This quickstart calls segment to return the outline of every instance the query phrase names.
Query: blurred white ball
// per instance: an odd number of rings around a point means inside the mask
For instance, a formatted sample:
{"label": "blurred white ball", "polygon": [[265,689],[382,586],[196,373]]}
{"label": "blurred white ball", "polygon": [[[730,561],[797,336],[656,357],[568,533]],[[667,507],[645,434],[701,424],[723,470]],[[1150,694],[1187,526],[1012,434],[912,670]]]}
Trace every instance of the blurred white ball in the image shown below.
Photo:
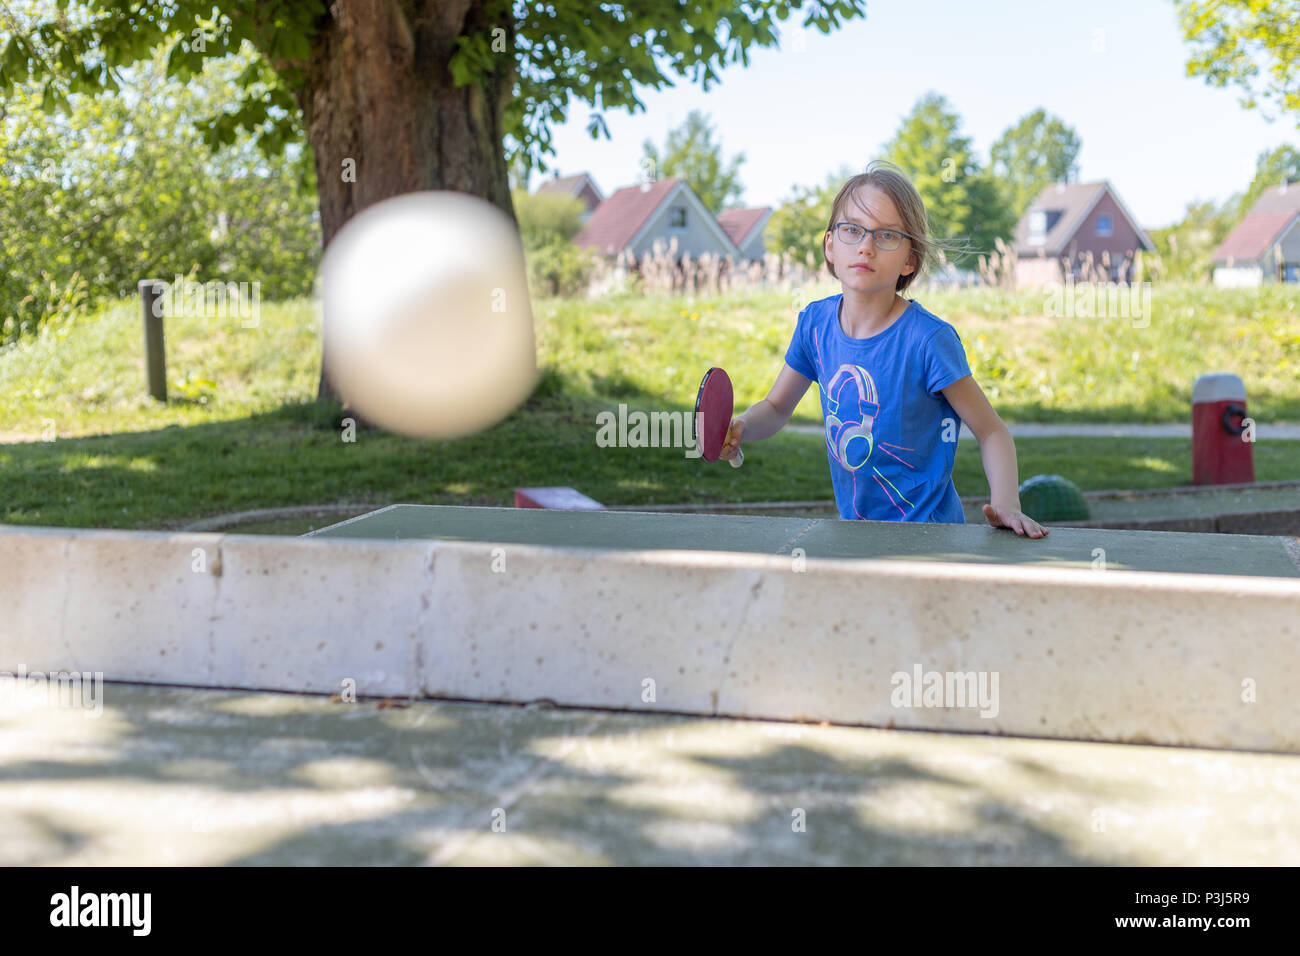
{"label": "blurred white ball", "polygon": [[537,380],[534,332],[521,241],[510,218],[490,202],[461,193],[441,191],[406,194],[373,205],[345,224],[323,254],[320,275],[327,375],[341,396],[366,419],[392,432],[418,438],[451,438],[470,434],[500,421],[531,393]]}

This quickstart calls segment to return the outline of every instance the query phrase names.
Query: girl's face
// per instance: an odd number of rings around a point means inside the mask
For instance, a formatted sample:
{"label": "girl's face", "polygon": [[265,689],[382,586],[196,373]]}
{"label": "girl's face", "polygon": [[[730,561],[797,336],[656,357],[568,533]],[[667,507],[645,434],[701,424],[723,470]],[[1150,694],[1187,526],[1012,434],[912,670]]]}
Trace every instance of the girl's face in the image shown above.
{"label": "girl's face", "polygon": [[[912,241],[904,237],[895,250],[887,251],[877,248],[872,235],[866,235],[855,245],[842,239],[834,226],[825,239],[826,259],[834,268],[837,277],[845,287],[864,292],[896,289],[899,277],[910,274],[916,268]],[[836,222],[852,222],[866,230],[891,229],[903,231],[902,217],[888,195],[873,185],[858,188],[836,217]]]}

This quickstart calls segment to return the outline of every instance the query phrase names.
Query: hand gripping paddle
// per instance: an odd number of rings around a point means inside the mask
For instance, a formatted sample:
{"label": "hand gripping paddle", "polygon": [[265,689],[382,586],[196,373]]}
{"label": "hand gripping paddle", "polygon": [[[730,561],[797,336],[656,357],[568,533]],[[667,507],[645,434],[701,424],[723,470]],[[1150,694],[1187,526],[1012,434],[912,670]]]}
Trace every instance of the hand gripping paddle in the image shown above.
{"label": "hand gripping paddle", "polygon": [[[705,461],[712,462],[718,460],[731,423],[734,409],[732,384],[726,372],[718,367],[712,367],[705,374],[699,389],[695,405],[695,432],[698,445]],[[733,467],[740,467],[743,462],[743,451],[737,447],[737,455],[729,461]]]}

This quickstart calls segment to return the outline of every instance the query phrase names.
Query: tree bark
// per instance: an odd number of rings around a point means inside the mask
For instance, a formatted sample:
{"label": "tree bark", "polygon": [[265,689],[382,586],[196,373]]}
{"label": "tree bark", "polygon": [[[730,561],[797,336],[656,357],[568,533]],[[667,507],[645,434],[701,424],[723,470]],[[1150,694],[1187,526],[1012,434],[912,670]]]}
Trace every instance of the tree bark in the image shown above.
{"label": "tree bark", "polygon": [[[331,0],[328,15],[314,38],[311,63],[304,65],[305,81],[296,93],[316,163],[323,244],[327,246],[349,218],[379,201],[416,190],[454,190],[492,201],[514,220],[503,142],[503,115],[515,82],[514,29],[508,15],[498,22],[489,21],[483,0]],[[504,31],[505,51],[492,54],[499,67],[480,81],[456,88],[448,65],[458,36],[482,32],[490,38],[496,27]],[[322,363],[317,400],[337,399]],[[355,183],[343,178],[348,159],[355,170]]]}

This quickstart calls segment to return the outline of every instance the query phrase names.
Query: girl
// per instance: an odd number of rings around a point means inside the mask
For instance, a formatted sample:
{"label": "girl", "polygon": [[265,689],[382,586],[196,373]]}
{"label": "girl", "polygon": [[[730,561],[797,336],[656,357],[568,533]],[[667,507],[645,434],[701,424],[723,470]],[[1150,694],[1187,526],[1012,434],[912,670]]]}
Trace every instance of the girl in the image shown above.
{"label": "girl", "polygon": [[960,338],[952,326],[901,294],[934,256],[939,243],[929,238],[924,203],[904,173],[889,164],[874,162],[847,181],[835,198],[822,249],[828,267],[841,284],[842,293],[812,303],[800,313],[784,364],[767,396],[733,420],[721,457],[732,459],[742,442],[766,439],[784,427],[813,380],[819,385],[831,477],[841,518],[925,522],[964,523],[963,509],[952,478],[959,429],[963,420],[977,437],[991,494],[983,510],[988,523],[1037,538],[1049,532],[1020,511],[1016,455],[1011,434],[972,377]]}

